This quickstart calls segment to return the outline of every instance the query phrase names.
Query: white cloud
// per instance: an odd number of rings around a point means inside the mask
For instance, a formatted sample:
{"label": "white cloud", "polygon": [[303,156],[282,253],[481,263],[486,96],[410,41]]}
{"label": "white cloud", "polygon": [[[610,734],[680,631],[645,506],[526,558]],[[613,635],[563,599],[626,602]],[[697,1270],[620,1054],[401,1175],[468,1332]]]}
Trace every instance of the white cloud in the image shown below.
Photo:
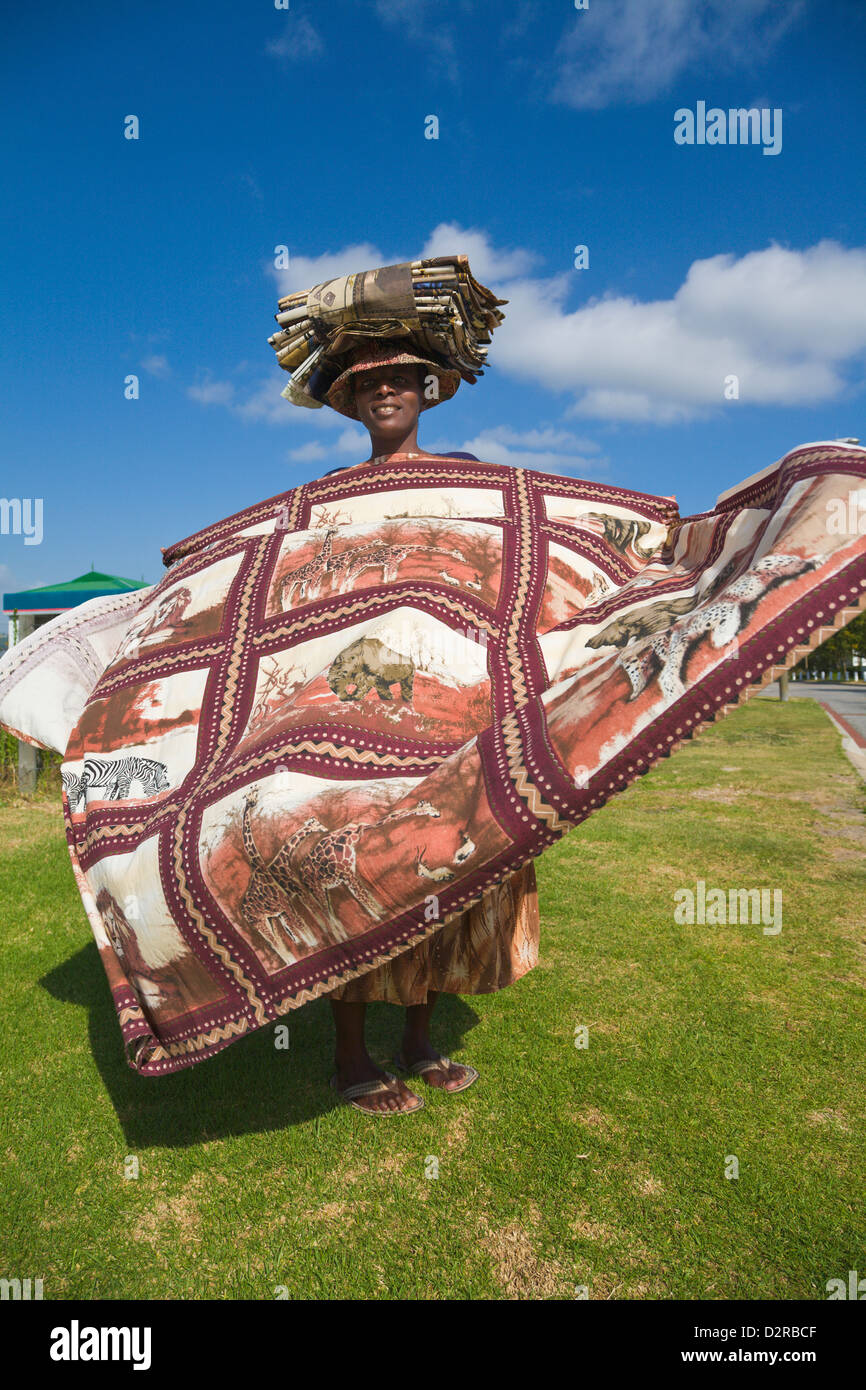
{"label": "white cloud", "polygon": [[[457,81],[459,70],[456,55],[459,46],[452,26],[447,23],[443,6],[435,0],[375,0],[375,13],[384,25],[397,31],[401,37],[423,48],[427,67],[435,74],[442,74],[452,81]],[[471,11],[472,5],[463,3],[462,9]]]}
{"label": "white cloud", "polygon": [[583,397],[566,411],[567,416],[614,419],[636,423],[672,424],[689,419],[694,411],[673,402],[657,401],[646,393],[598,389],[586,391]]}
{"label": "white cloud", "polygon": [[516,0],[511,15],[501,26],[499,34],[500,43],[517,40],[523,40],[527,31],[541,22],[542,16],[538,0]]}
{"label": "white cloud", "polygon": [[238,176],[238,181],[249,190],[253,197],[259,202],[263,202],[265,197],[264,193],[258,181],[252,173],[244,172]]}
{"label": "white cloud", "polygon": [[266,45],[266,52],[271,56],[293,60],[299,60],[314,57],[324,51],[324,44],[320,36],[308,18],[304,15],[295,16],[291,13],[279,38],[270,40]]}
{"label": "white cloud", "polygon": [[369,437],[357,429],[344,429],[338,439],[327,446],[317,441],[312,441],[288,452],[288,459],[293,462],[303,463],[332,458],[335,454],[340,455],[344,454],[356,458],[358,462],[369,453]]}
{"label": "white cloud", "polygon": [[187,394],[199,403],[205,405],[217,404],[222,405],[230,405],[234,394],[234,387],[231,382],[210,380],[208,381],[188,387]]}
{"label": "white cloud", "polygon": [[142,359],[141,364],[145,371],[154,376],[163,379],[167,377],[172,373],[166,357],[162,354],[152,354],[146,358]]}
{"label": "white cloud", "polygon": [[327,407],[306,409],[294,406],[280,395],[289,379],[289,374],[280,373],[261,378],[257,387],[247,388],[242,399],[235,397],[232,403],[232,410],[240,418],[248,422],[263,421],[274,424],[291,426],[300,423],[321,425],[330,413]]}
{"label": "white cloud", "polygon": [[[187,388],[187,395],[201,405],[226,407],[238,418],[247,422],[263,422],[292,428],[307,425],[315,429],[329,431],[340,427],[344,433],[339,437],[343,442],[346,432],[346,418],[328,407],[296,407],[280,395],[289,379],[289,373],[278,372],[260,379],[256,385],[239,385],[230,379],[210,379]],[[346,449],[345,441],[337,447]]]}
{"label": "white cloud", "polygon": [[[800,252],[775,244],[740,256],[725,252],[693,263],[673,298],[643,301],[611,290],[569,312],[565,300],[581,282],[572,269],[547,278],[533,273],[539,256],[523,248],[496,248],[484,230],[440,222],[421,248],[388,257],[370,243],[357,243],[319,257],[296,257],[291,272],[279,272],[285,288],[299,289],[346,272],[454,251],[468,254],[473,273],[508,303],[490,351],[490,367],[530,387],[571,393],[564,406],[566,416],[670,424],[736,405],[725,400],[726,377],[739,377],[739,403],[785,406],[817,404],[841,397],[861,366],[866,348],[866,248],[848,248],[828,239]],[[244,393],[230,381],[206,382],[189,390],[200,403],[226,405],[241,418],[327,430],[345,426],[330,408],[305,411],[288,405],[272,375]],[[500,450],[547,453],[564,460],[590,451],[584,443],[554,439],[518,440],[500,435],[491,441]]]}
{"label": "white cloud", "polygon": [[866,251],[825,241],[800,253],[776,245],[741,257],[725,254],[694,263],[673,299],[644,302],[611,293],[569,313],[561,307],[573,281],[569,272],[544,281],[526,279],[509,284],[507,318],[496,334],[490,362],[522,380],[553,389],[578,392],[569,415],[672,423],[724,405],[725,378],[737,375],[741,402],[777,405],[813,404],[838,397],[847,385],[841,366],[866,351],[866,320],[860,307],[866,300]]}
{"label": "white cloud", "polygon": [[378,248],[370,243],[354,243],[336,252],[313,257],[292,254],[289,269],[277,270],[271,265],[267,268],[276,280],[278,288],[278,298],[297,291],[309,289],[328,280],[386,264],[396,264],[411,257],[395,257],[389,261]]}
{"label": "white cloud", "polygon": [[502,425],[483,430],[484,438],[510,446],[522,446],[533,450],[556,449],[563,449],[567,452],[593,453],[599,451],[600,447],[598,443],[585,437],[577,437],[570,431],[548,427],[517,431],[506,425]]}
{"label": "white cloud", "polygon": [[298,448],[289,451],[287,456],[290,461],[303,463],[318,461],[329,456],[329,452],[320,442],[312,441]]}
{"label": "white cloud", "polygon": [[384,265],[392,265],[449,254],[464,254],[468,256],[473,275],[484,283],[503,282],[528,273],[541,262],[541,257],[529,250],[518,248],[507,250],[494,248],[487,233],[483,229],[465,228],[454,222],[442,222],[435,227],[421,247],[386,253],[372,243],[353,243],[340,250],[314,257],[292,254],[289,269],[277,270],[269,262],[267,268],[277,282],[278,298],[341,276]]}
{"label": "white cloud", "polygon": [[801,253],[774,244],[766,250],[748,253],[738,260],[730,253],[694,262],[677,297],[682,325],[699,329],[703,334],[746,336],[754,347],[766,352],[778,351],[780,337],[788,353],[818,354],[834,361],[866,347],[866,249],[847,249],[832,240],[825,240]]}
{"label": "white cloud", "polygon": [[419,254],[408,259],[429,258],[454,253],[467,254],[473,275],[477,279],[493,288],[496,282],[504,282],[527,273],[542,260],[538,255],[527,250],[518,248],[506,251],[497,250],[492,246],[487,233],[479,229],[466,229],[455,223],[441,223],[432,231]]}
{"label": "white cloud", "polygon": [[336,442],[335,448],[341,453],[352,454],[360,447],[367,449],[369,444],[369,435],[360,428],[349,428],[344,430]]}
{"label": "white cloud", "polygon": [[573,13],[553,55],[557,78],[550,90],[551,99],[581,109],[601,109],[614,104],[637,104],[656,99],[686,72],[700,67],[701,75],[709,71],[740,69],[762,64],[806,8],[805,0],[789,0],[782,6],[775,0],[670,0],[608,0],[602,5],[593,2],[588,9]]}
{"label": "white cloud", "polygon": [[473,453],[482,461],[555,473],[564,473],[587,477],[604,471],[607,461],[604,457],[588,458],[587,454],[598,453],[599,446],[595,443],[559,429],[548,428],[516,432],[505,425],[482,430],[473,438],[460,445],[460,451]]}

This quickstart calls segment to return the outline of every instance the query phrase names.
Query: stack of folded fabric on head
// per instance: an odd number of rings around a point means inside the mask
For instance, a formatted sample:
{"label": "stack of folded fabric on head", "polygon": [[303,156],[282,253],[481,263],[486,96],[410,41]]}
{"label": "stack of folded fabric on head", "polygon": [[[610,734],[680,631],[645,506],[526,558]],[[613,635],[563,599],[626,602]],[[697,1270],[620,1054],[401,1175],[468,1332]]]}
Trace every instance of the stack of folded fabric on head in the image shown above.
{"label": "stack of folded fabric on head", "polygon": [[282,395],[294,404],[316,408],[324,405],[327,391],[346,366],[346,356],[362,339],[371,337],[404,338],[423,355],[457,370],[465,381],[473,383],[482,372],[492,332],[505,317],[497,306],[509,302],[498,298],[472,276],[466,255],[454,255],[397,264],[339,277],[280,299],[276,319],[281,329],[269,338],[281,367],[293,374]]}

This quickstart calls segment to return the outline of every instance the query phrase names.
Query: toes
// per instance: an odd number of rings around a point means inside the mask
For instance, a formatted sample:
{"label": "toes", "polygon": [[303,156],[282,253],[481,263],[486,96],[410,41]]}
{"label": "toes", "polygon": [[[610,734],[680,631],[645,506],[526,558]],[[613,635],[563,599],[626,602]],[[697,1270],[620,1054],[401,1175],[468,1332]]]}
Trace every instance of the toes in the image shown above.
{"label": "toes", "polygon": [[396,1108],[405,1109],[411,1109],[415,1098],[413,1093],[403,1083],[399,1083],[399,1097],[395,1102]]}
{"label": "toes", "polygon": [[403,1083],[398,1083],[397,1088],[369,1097],[369,1108],[378,1112],[386,1111],[394,1112],[412,1109],[413,1095]]}

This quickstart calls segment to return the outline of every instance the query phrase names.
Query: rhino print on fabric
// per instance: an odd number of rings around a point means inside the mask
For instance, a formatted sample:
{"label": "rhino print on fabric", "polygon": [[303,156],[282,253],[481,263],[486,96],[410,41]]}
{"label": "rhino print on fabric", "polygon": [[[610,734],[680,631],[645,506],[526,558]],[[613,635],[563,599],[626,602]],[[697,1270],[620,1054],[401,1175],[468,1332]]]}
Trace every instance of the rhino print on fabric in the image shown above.
{"label": "rhino print on fabric", "polygon": [[[463,458],[399,460],[342,471],[251,507],[164,551],[166,574],[116,630],[114,658],[98,674],[64,748],[64,811],[73,870],[107,971],[132,1067],[155,1076],[196,1063],[286,1013],[425,942],[686,738],[786,669],[866,604],[866,537],[834,531],[827,519],[866,481],[866,449],[830,442],[803,446],[724,494],[711,511],[681,519],[674,499]],[[59,677],[72,638],[68,615],[58,627],[62,662],[49,625],[0,661],[0,708],[27,722],[21,688],[45,662],[39,700],[60,702]]]}
{"label": "rhino print on fabric", "polygon": [[306,628],[295,643],[260,659],[249,718],[240,738],[240,750],[258,746],[266,729],[271,743],[300,728],[375,730],[414,739],[434,737],[453,751],[488,722],[489,705],[486,630],[469,627],[470,636],[417,609],[402,604],[373,618],[305,640]]}

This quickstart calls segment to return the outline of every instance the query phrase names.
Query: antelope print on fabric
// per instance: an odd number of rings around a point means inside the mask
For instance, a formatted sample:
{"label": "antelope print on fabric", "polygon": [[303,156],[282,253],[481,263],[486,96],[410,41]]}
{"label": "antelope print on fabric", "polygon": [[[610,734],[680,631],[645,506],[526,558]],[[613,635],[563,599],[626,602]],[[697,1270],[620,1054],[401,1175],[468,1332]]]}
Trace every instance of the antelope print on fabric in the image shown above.
{"label": "antelope print on fabric", "polygon": [[108,669],[113,671],[127,663],[148,659],[154,650],[175,647],[181,644],[204,643],[218,632],[224,618],[225,606],[239,568],[240,556],[236,553],[201,567],[196,572],[194,582],[177,581],[169,584],[166,579],[152,591],[131,623]]}

